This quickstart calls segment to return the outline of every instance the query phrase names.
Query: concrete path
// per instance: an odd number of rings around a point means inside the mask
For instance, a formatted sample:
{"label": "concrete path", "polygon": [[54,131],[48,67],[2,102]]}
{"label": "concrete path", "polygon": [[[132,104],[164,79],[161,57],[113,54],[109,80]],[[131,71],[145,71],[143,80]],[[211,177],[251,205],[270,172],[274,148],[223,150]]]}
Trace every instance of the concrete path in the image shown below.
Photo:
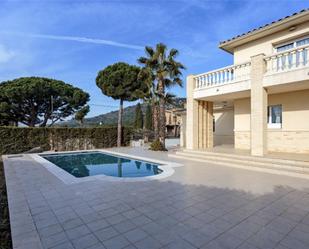
{"label": "concrete path", "polygon": [[138,148],[122,148],[114,150],[135,155],[182,163],[183,167],[175,168],[175,173],[167,179],[144,182],[113,182],[96,180],[76,184],[66,185],[55,176],[27,155],[6,160],[5,167],[14,248],[34,249],[39,248],[67,249],[132,248],[150,249],[159,248],[192,249],[190,248],[225,249],[237,248],[242,249],[305,249],[309,248],[309,181],[301,179],[220,166],[202,164],[197,162],[172,160],[163,152],[152,152]]}

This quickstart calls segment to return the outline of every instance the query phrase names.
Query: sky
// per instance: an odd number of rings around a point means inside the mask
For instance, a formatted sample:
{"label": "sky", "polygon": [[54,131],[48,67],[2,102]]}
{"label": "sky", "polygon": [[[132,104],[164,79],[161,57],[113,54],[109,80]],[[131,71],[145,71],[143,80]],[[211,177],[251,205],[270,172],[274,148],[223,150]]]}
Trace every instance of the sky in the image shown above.
{"label": "sky", "polygon": [[[233,64],[233,56],[219,49],[219,42],[309,7],[309,0],[271,0],[267,1],[239,0],[222,1],[216,0],[211,1],[205,0],[0,0],[0,82],[26,76],[40,76],[58,79],[78,87],[88,92],[91,98],[89,103],[91,110],[88,117],[118,109],[118,102],[102,94],[100,89],[96,86],[95,81],[98,71],[103,69],[108,65],[121,61],[131,64],[137,64],[137,58],[144,55],[144,47],[163,42],[170,48],[175,48],[179,50],[178,60],[186,66],[183,76],[184,84],[187,75],[206,72],[215,69]],[[180,97],[186,97],[185,84],[183,88],[174,87],[168,90]]]}

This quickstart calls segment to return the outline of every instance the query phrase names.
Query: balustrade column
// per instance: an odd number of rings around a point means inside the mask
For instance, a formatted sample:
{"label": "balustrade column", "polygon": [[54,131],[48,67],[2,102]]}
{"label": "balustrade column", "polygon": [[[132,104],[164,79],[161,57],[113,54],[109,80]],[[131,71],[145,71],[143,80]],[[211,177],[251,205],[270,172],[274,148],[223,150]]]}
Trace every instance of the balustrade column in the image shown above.
{"label": "balustrade column", "polygon": [[282,55],[278,55],[277,57],[278,65],[277,71],[281,71],[282,69]]}
{"label": "balustrade column", "polygon": [[299,66],[303,66],[304,64],[304,54],[303,53],[304,49],[300,49],[297,51],[299,54]]}
{"label": "balustrade column", "polygon": [[304,63],[305,62],[304,64],[307,65],[309,61],[309,47],[307,47],[304,49],[305,53],[304,51],[305,57]]}
{"label": "balustrade column", "polygon": [[296,67],[296,51],[293,51],[289,54],[291,54],[291,61],[289,67],[289,68],[293,68]]}

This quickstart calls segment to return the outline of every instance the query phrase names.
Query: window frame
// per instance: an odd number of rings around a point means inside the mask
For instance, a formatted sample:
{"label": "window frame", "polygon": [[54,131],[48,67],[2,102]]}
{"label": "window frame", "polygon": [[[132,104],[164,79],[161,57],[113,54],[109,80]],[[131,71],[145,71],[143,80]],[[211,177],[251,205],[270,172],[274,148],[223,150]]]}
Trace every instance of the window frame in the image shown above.
{"label": "window frame", "polygon": [[[283,108],[282,104],[275,104],[273,105],[269,105],[267,109],[267,127],[271,129],[282,129],[283,120],[282,116],[283,112]],[[273,123],[271,122],[272,118],[272,107],[277,107],[275,106],[280,106],[281,108],[280,123]]]}
{"label": "window frame", "polygon": [[[294,39],[296,40],[292,40],[282,43],[278,44],[274,46],[273,46],[275,54],[276,53],[282,53],[286,51],[290,51],[289,50],[297,48],[297,44],[296,46],[297,42],[298,42],[302,40],[307,39],[309,38],[309,35],[307,35],[305,36],[300,38]],[[290,44],[291,43],[293,44],[293,48],[292,48],[282,51],[278,52],[277,50],[279,46],[280,47]],[[305,45],[302,45],[298,47],[304,46]]]}

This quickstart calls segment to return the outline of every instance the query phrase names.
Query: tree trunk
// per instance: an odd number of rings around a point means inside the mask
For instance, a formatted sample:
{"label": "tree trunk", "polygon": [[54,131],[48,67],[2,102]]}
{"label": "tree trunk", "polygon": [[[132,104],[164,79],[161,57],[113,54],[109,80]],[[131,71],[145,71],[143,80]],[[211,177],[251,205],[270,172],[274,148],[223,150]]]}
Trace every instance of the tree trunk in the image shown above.
{"label": "tree trunk", "polygon": [[123,107],[123,101],[124,100],[120,99],[120,103],[118,117],[118,127],[117,142],[117,147],[121,147],[122,137],[122,123]]}
{"label": "tree trunk", "polygon": [[155,140],[159,139],[158,128],[159,128],[158,111],[158,106],[156,102],[154,100],[152,103],[153,112],[152,110],[153,116],[153,122],[154,136]]}
{"label": "tree trunk", "polygon": [[159,139],[163,147],[165,148],[165,140],[166,126],[165,107],[165,101],[164,97],[165,91],[164,87],[163,82],[161,79],[158,83],[159,102]]}

